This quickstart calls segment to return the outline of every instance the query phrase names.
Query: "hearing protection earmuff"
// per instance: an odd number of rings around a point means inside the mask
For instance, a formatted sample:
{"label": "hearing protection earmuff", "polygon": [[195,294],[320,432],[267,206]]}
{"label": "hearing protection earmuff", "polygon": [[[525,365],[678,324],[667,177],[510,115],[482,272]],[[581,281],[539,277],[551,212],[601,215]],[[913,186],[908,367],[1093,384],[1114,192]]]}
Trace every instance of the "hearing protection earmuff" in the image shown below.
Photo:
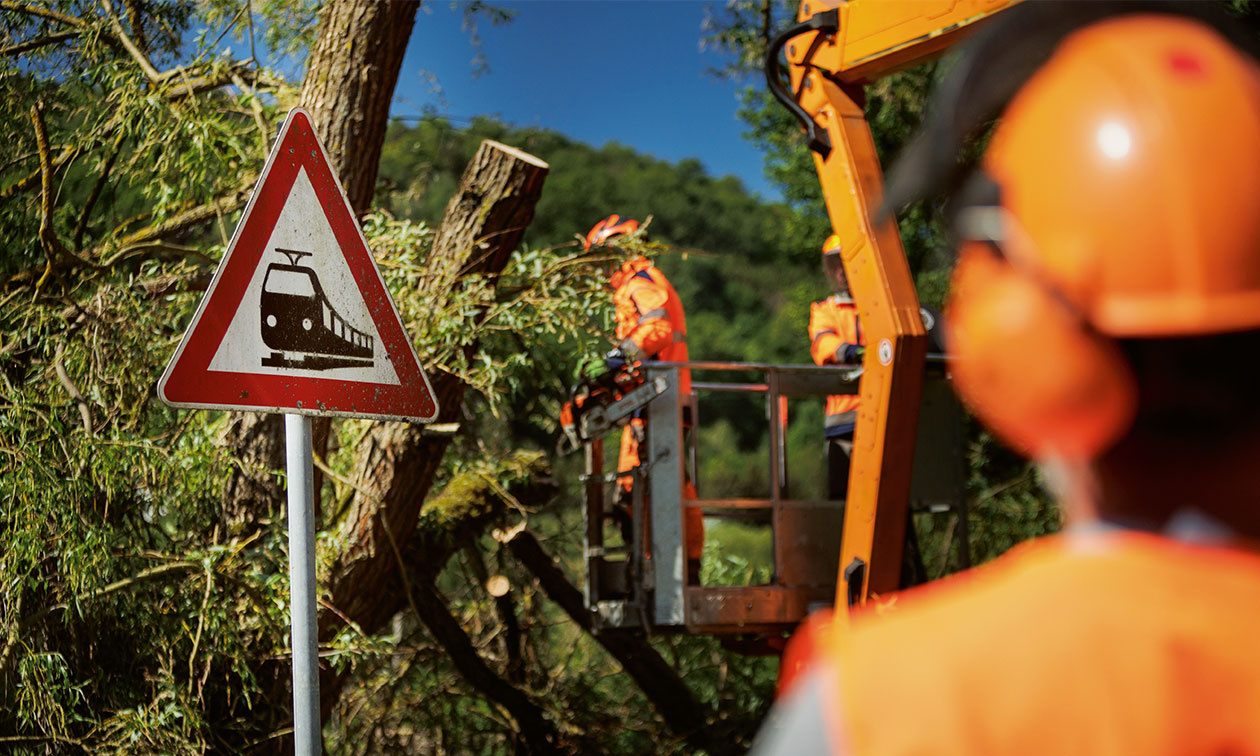
{"label": "hearing protection earmuff", "polygon": [[1133,375],[1115,343],[1092,330],[1067,301],[1031,271],[1023,270],[1004,257],[997,239],[971,239],[961,245],[945,313],[947,351],[952,355],[952,373],[956,391],[984,422],[1015,447],[1032,456],[1089,457],[1115,440],[1133,419],[1138,398]]}

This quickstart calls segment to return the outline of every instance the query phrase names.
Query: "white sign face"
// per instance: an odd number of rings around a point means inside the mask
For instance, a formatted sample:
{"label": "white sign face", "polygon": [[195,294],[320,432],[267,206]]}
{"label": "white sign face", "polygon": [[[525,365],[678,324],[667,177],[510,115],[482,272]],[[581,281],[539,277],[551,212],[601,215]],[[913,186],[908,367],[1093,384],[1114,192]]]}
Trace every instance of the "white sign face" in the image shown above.
{"label": "white sign face", "polygon": [[381,339],[304,168],[300,170],[267,243],[262,262],[255,270],[239,306],[208,368],[213,371],[239,373],[325,377],[397,386],[401,381],[381,346]]}
{"label": "white sign face", "polygon": [[294,108],[285,121],[213,280],[157,386],[164,402],[177,407],[284,412],[326,416],[352,416],[424,422],[437,418],[437,401],[349,203],[305,110]]}
{"label": "white sign face", "polygon": [[357,220],[307,112],[295,107],[285,120],[217,272],[157,386],[157,395],[171,406],[223,410],[241,410],[426,422],[437,418],[437,401]]}

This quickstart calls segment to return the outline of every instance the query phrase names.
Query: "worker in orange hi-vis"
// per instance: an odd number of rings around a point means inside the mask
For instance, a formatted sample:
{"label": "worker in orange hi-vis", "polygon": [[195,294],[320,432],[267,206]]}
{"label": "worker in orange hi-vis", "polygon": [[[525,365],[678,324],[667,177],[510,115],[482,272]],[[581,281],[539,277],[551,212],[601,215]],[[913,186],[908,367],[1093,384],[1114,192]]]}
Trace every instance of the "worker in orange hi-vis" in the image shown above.
{"label": "worker in orange hi-vis", "polygon": [[[603,357],[602,370],[612,370],[647,361],[688,362],[685,315],[680,299],[665,275],[644,256],[635,256],[612,268],[609,281],[614,300],[617,345]],[[637,412],[623,430],[618,465],[619,500],[629,502],[635,476],[630,473],[640,466],[639,447],[644,438],[645,422],[642,412]],[[689,584],[698,584],[700,563],[704,542],[703,514],[700,509],[684,509],[685,554]],[[614,214],[598,222],[585,237],[584,248],[616,248],[617,237],[639,231],[638,220]],[[691,392],[690,370],[679,369],[679,396],[688,396]],[[684,484],[683,499],[696,499],[698,493],[689,477]],[[689,424],[690,418],[684,416],[684,425]]]}
{"label": "worker in orange hi-vis", "polygon": [[[834,292],[830,297],[811,304],[809,326],[811,356],[817,365],[859,365],[865,350],[865,339],[843,265],[839,235],[831,234],[822,247],[823,271]],[[830,395],[826,400],[824,433],[828,459],[828,497],[832,500],[846,499],[850,464],[859,398],[857,394]]]}
{"label": "worker in orange hi-vis", "polygon": [[[989,428],[1039,461],[1063,508],[1064,532],[1016,547],[983,567],[900,594],[890,611],[859,611],[848,623],[814,620],[786,654],[795,671],[753,751],[761,756],[825,754],[1127,754],[1199,756],[1260,753],[1260,409],[1255,397],[1260,349],[1260,66],[1224,20],[1200,16],[1213,10],[1122,4],[1107,11],[1081,4],[1094,18],[1055,31],[1068,20],[1035,3],[1002,12],[951,70],[942,87],[934,113],[951,119],[952,140],[902,159],[916,161],[890,181],[885,208],[930,194],[932,186],[898,185],[898,179],[955,186],[955,144],[968,143],[1005,107],[970,189],[959,195],[955,226],[962,243],[945,317],[957,391]],[[996,82],[1019,67],[1028,72],[1022,82]]]}

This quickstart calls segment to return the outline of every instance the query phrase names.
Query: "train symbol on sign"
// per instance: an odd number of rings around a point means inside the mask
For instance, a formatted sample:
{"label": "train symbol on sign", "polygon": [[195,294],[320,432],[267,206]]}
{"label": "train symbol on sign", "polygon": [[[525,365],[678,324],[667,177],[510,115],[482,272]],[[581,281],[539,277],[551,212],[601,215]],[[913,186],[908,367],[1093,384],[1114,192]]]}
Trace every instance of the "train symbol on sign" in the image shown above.
{"label": "train symbol on sign", "polygon": [[322,370],[345,367],[371,367],[374,362],[374,337],[350,326],[332,307],[313,269],[300,264],[301,258],[313,255],[309,252],[278,248],[274,250],[288,257],[288,263],[272,263],[267,266],[260,299],[262,340],[273,352],[261,361],[262,366]]}

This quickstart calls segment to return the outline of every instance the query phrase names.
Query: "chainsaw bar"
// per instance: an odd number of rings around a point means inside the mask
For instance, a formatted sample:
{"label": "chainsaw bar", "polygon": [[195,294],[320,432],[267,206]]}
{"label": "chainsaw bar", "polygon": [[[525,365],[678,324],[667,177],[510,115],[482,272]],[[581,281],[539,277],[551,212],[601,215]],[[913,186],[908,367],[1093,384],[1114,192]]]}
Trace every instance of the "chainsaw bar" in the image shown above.
{"label": "chainsaw bar", "polygon": [[581,419],[581,436],[587,440],[601,436],[607,433],[621,420],[648,403],[667,389],[669,383],[665,377],[658,377],[639,386],[614,403],[606,407],[595,407]]}

